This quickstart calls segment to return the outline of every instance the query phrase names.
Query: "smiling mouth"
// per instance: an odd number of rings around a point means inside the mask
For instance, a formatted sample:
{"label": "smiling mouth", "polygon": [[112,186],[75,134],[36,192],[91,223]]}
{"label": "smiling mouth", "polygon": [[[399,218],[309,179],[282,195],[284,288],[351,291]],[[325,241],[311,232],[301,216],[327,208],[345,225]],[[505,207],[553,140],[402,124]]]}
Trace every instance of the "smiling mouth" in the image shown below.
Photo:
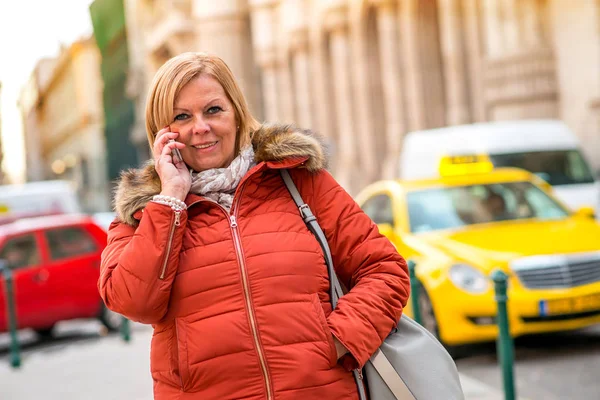
{"label": "smiling mouth", "polygon": [[218,142],[219,141],[214,141],[216,142],[213,142],[201,145],[191,146],[197,149],[206,149],[215,146]]}

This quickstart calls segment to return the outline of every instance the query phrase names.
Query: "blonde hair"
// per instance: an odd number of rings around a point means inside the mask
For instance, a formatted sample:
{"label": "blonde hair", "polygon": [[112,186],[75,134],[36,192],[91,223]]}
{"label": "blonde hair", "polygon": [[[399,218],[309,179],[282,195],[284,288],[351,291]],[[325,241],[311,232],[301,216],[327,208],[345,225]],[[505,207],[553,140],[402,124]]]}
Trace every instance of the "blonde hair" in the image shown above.
{"label": "blonde hair", "polygon": [[246,100],[232,72],[223,60],[216,56],[201,52],[186,52],[172,58],[165,63],[156,73],[149,89],[146,104],[146,128],[149,145],[152,150],[157,132],[172,122],[174,117],[174,103],[182,88],[193,79],[201,75],[206,75],[212,77],[223,87],[224,91],[234,108],[236,121],[238,128],[236,139],[235,154],[239,153],[240,149],[246,146],[250,141],[251,132],[255,131],[259,126],[258,121],[251,114]]}

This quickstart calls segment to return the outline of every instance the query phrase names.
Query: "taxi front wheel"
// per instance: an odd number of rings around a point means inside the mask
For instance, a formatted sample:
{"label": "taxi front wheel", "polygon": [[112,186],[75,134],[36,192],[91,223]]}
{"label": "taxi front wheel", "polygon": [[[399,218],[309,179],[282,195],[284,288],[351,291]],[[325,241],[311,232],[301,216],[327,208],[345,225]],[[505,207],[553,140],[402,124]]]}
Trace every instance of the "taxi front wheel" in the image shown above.
{"label": "taxi front wheel", "polygon": [[469,354],[468,349],[464,346],[451,346],[446,344],[441,340],[439,327],[433,306],[430,298],[422,284],[420,286],[418,302],[421,313],[422,325],[424,327],[435,336],[446,349],[451,356],[455,359],[463,357]]}
{"label": "taxi front wheel", "polygon": [[439,328],[438,324],[433,307],[429,296],[421,283],[418,300],[419,306],[421,312],[422,326],[426,328],[430,332],[440,341]]}

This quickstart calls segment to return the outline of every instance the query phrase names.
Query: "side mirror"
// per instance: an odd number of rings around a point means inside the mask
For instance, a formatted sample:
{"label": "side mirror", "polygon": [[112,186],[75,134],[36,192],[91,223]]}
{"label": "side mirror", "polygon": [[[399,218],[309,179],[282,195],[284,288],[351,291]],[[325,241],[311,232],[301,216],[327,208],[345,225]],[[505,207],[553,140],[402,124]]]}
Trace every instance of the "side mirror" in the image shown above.
{"label": "side mirror", "polygon": [[548,182],[544,181],[541,184],[542,188],[548,193],[552,193],[553,191],[553,187]]}
{"label": "side mirror", "polygon": [[382,223],[382,224],[378,224],[378,228],[380,233],[385,236],[391,239],[394,235],[394,229],[391,223]]}
{"label": "side mirror", "polygon": [[549,176],[547,173],[536,173],[534,174],[537,179],[537,184],[542,187],[543,190],[547,192],[552,192],[552,186],[549,182],[548,180]]}
{"label": "side mirror", "polygon": [[593,207],[586,206],[582,206],[584,207],[581,207],[575,211],[574,215],[581,218],[594,219],[595,219],[595,211]]}

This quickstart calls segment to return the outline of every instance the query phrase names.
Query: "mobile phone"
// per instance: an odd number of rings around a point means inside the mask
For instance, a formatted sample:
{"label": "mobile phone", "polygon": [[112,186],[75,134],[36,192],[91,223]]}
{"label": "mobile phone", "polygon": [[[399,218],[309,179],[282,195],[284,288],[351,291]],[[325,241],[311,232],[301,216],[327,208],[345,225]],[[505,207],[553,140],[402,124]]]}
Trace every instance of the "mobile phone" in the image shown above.
{"label": "mobile phone", "polygon": [[[174,148],[173,149],[171,153],[174,165],[175,164],[179,162],[183,162],[183,159],[179,150],[180,149]],[[175,141],[174,139],[170,139],[169,142],[170,143],[174,143]]]}

